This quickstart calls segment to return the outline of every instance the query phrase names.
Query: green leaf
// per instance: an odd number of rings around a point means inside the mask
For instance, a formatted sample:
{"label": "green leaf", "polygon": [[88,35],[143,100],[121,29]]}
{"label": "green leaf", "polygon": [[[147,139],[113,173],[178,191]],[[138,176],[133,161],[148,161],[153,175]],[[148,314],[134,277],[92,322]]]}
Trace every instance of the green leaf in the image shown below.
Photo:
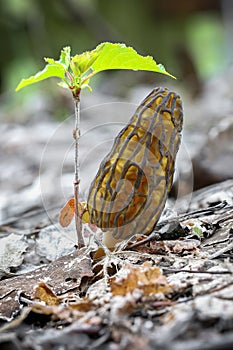
{"label": "green leaf", "polygon": [[64,66],[66,70],[68,70],[70,63],[70,59],[71,49],[68,45],[67,47],[64,47],[61,52],[59,62]]}
{"label": "green leaf", "polygon": [[151,56],[142,56],[137,53],[132,47],[128,47],[124,44],[117,43],[117,44],[107,42],[102,44],[101,45],[101,50],[98,56],[94,62],[91,67],[94,72],[98,72],[106,70],[119,69],[142,70],[151,71],[164,74],[174,78],[176,78],[167,72],[162,64],[157,64]]}
{"label": "green leaf", "polygon": [[204,238],[204,236],[203,232],[201,228],[197,226],[193,227],[192,231],[199,236],[199,237]]}
{"label": "green leaf", "polygon": [[[128,47],[124,44],[104,42],[97,46],[94,50],[75,55],[72,59],[70,56],[71,50],[69,46],[62,48],[59,60],[57,61],[52,58],[45,58],[47,64],[43,70],[26,79],[22,79],[16,88],[16,92],[24,87],[52,77],[56,77],[61,79],[60,86],[64,87],[69,87],[73,94],[74,95],[83,88],[88,87],[90,90],[89,81],[96,73],[106,70],[118,69],[139,70],[151,71],[167,75],[174,78],[171,74],[167,72],[162,64],[157,64],[151,56],[140,56],[132,47]],[[84,74],[90,70],[91,69],[90,73]]]}
{"label": "green leaf", "polygon": [[95,61],[98,57],[100,53],[104,47],[104,44],[100,44],[97,48],[91,51],[87,51],[81,54],[78,54],[71,58],[70,66],[72,70],[75,75],[81,75],[89,70]]}
{"label": "green leaf", "polygon": [[56,61],[52,58],[45,58],[45,62],[47,62],[48,63],[42,71],[40,71],[34,75],[26,79],[22,79],[16,88],[16,91],[18,91],[24,87],[52,77],[56,77],[60,78],[64,81],[65,73],[69,68],[70,60],[70,47],[64,47],[61,52],[59,61]]}
{"label": "green leaf", "polygon": [[65,68],[58,65],[52,64],[48,64],[44,69],[33,76],[30,77],[26,79],[22,79],[16,88],[16,91],[18,91],[24,87],[52,77],[57,77],[63,79],[65,74]]}

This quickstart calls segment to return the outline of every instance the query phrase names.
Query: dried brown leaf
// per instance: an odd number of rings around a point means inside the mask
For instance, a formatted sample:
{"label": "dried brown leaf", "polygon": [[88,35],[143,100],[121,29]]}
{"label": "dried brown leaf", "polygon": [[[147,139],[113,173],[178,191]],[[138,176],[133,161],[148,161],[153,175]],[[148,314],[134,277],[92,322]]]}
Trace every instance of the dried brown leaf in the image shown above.
{"label": "dried brown leaf", "polygon": [[166,278],[162,273],[159,267],[155,266],[152,266],[150,262],[146,262],[140,266],[129,266],[119,271],[121,272],[110,280],[111,291],[114,296],[119,295],[125,295],[128,293],[133,293],[137,289],[143,292],[143,294],[147,296],[151,294],[160,293],[167,293],[171,292],[171,288],[168,284]]}
{"label": "dried brown leaf", "polygon": [[59,222],[62,227],[67,227],[71,222],[73,218],[75,211],[75,200],[76,199],[72,198],[71,199],[70,198],[62,209],[61,209],[59,218]]}
{"label": "dried brown leaf", "polygon": [[[71,322],[74,320],[80,319],[81,317],[85,316],[85,322],[91,320],[87,317],[86,317],[88,312],[94,310],[94,314],[98,308],[98,304],[96,304],[92,301],[87,298],[84,297],[83,299],[79,299],[75,302],[65,303],[57,305],[44,305],[46,304],[36,302],[32,304],[32,311],[36,313],[53,316],[52,317],[53,319],[57,319],[64,320],[67,322]],[[59,302],[59,299],[56,300]]]}
{"label": "dried brown leaf", "polygon": [[84,297],[83,299],[73,303],[70,303],[69,306],[71,308],[74,310],[76,310],[82,312],[87,312],[94,308],[95,308],[95,304],[89,299]]}
{"label": "dried brown leaf", "polygon": [[51,288],[49,288],[47,284],[43,282],[41,282],[35,287],[34,298],[35,299],[40,299],[38,300],[44,302],[49,306],[57,305],[59,304],[59,300],[55,293],[53,292]]}
{"label": "dried brown leaf", "polygon": [[140,251],[146,252],[152,254],[169,254],[167,253],[183,254],[184,252],[197,253],[198,251],[198,245],[200,245],[200,242],[196,240],[192,240],[188,241],[188,240],[184,241],[180,240],[173,240],[169,241],[168,240],[164,241],[154,241],[150,242],[150,246],[141,246],[136,249],[140,248]]}

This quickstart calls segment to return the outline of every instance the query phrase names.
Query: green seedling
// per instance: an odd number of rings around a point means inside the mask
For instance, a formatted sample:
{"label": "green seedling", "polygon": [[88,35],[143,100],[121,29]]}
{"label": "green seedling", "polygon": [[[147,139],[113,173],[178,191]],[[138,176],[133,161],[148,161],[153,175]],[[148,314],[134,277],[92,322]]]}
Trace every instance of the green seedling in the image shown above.
{"label": "green seedling", "polygon": [[[43,70],[26,79],[22,79],[16,88],[16,92],[25,87],[52,77],[60,79],[58,85],[71,91],[73,97],[75,109],[75,127],[73,133],[75,149],[74,199],[71,206],[68,200],[68,206],[73,212],[75,219],[78,242],[78,248],[84,247],[84,242],[82,234],[82,221],[79,214],[80,210],[79,193],[79,154],[78,156],[80,133],[80,94],[83,89],[87,88],[91,91],[90,81],[93,76],[102,71],[120,69],[137,71],[138,70],[150,71],[167,75],[174,78],[171,74],[167,72],[162,64],[157,64],[151,56],[141,56],[131,47],[127,47],[125,44],[105,42],[98,45],[94,50],[85,52],[71,56],[71,49],[69,46],[62,48],[59,60],[51,58],[45,58],[46,65]],[[64,209],[63,213],[65,221],[69,222],[73,213]]]}

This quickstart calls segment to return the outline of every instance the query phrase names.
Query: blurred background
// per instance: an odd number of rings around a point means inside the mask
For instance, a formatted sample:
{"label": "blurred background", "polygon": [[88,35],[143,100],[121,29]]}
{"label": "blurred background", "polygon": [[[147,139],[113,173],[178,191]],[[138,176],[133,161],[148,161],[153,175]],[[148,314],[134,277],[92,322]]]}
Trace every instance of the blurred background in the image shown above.
{"label": "blurred background", "polygon": [[[55,202],[61,203],[72,194],[72,123],[73,103],[69,92],[61,90],[53,81],[42,82],[15,94],[14,89],[20,80],[29,76],[44,67],[43,57],[51,57],[58,58],[61,48],[68,45],[72,47],[73,55],[92,49],[102,41],[122,42],[133,47],[142,55],[152,55],[156,61],[163,64],[169,72],[177,77],[177,81],[149,72],[111,71],[98,75],[92,85],[94,89],[92,94],[85,90],[82,99],[82,119],[83,141],[81,141],[81,167],[84,199],[91,180],[94,176],[100,160],[108,150],[115,135],[129,119],[135,108],[152,88],[159,85],[170,87],[180,93],[183,99],[185,114],[185,127],[182,150],[179,156],[178,175],[181,185],[173,189],[173,194],[186,194],[204,186],[232,178],[233,170],[232,154],[233,118],[233,2],[229,0],[179,0],[175,1],[139,0],[118,1],[100,0],[0,0],[0,35],[1,43],[0,66],[0,120],[1,124],[0,157],[0,186],[2,217],[3,219],[41,205],[41,179],[43,180],[42,201],[48,203],[48,207]],[[25,202],[22,208],[22,197]]]}
{"label": "blurred background", "polygon": [[[159,62],[161,61],[181,80],[185,83],[189,83],[193,93],[198,92],[201,82],[223,71],[232,59],[233,49],[231,40],[233,4],[231,0],[193,0],[189,1],[181,0],[175,2],[169,1],[164,2],[153,0],[133,0],[113,2],[105,0],[36,0],[0,0],[0,34],[2,50],[0,61],[1,72],[0,76],[1,92],[5,92],[13,89],[22,76],[27,76],[43,66],[42,57],[57,57],[61,48],[67,45],[71,46],[74,54],[86,50],[94,48],[99,42],[104,41],[124,42],[128,45],[135,47],[141,54],[152,54]],[[150,80],[154,79],[152,74]]]}

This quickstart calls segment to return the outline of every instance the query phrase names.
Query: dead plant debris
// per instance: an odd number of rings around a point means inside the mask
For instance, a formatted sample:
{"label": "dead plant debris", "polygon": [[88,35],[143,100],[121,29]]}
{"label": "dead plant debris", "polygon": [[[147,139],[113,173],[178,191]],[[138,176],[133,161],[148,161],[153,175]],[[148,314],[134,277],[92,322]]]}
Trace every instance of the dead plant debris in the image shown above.
{"label": "dead plant debris", "polygon": [[[43,250],[39,248],[42,236],[32,227],[28,230],[34,234],[25,234],[21,228],[18,233],[16,224],[12,237],[9,227],[0,241],[1,253],[0,310],[1,327],[0,332],[0,344],[12,344],[26,350],[31,343],[31,349],[46,348],[58,349],[60,345],[67,349],[87,349],[124,349],[132,346],[136,349],[183,349],[188,347],[192,350],[199,348],[210,349],[214,346],[227,346],[233,339],[233,310],[232,219],[232,202],[201,208],[196,202],[196,210],[161,221],[156,232],[149,237],[139,236],[123,247],[119,247],[107,257],[95,258],[96,246],[92,242],[87,248],[67,254],[64,246],[64,255],[53,261],[42,259]],[[19,242],[14,244],[17,260],[13,260],[12,242]],[[42,260],[42,265],[38,268],[38,258]],[[194,198],[204,200],[200,194]],[[59,245],[60,255],[63,245]],[[203,341],[208,338],[208,344]]]}

